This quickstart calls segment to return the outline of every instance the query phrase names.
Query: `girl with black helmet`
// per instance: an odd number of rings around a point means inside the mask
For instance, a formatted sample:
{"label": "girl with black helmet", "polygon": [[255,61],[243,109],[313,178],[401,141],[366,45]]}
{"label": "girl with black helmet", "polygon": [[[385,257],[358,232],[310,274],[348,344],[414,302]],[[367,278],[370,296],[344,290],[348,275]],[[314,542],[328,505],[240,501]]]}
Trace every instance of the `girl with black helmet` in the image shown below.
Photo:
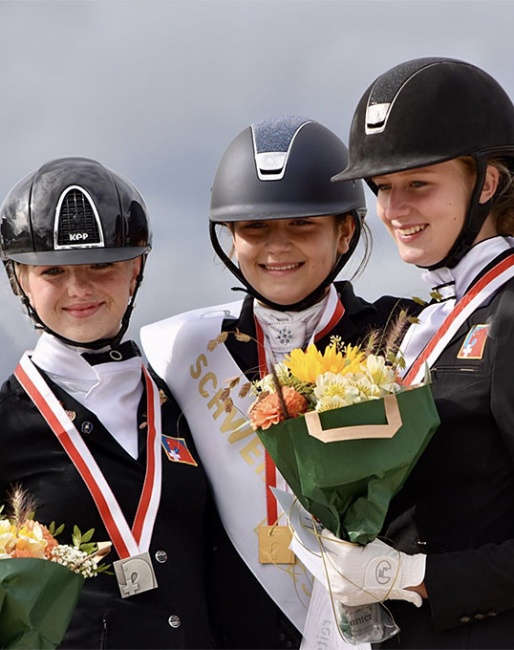
{"label": "girl with black helmet", "polygon": [[[299,647],[313,582],[303,568],[282,558],[270,563],[263,559],[266,527],[275,525],[280,514],[269,487],[281,481],[245,417],[251,398],[235,398],[237,408],[226,414],[222,397],[226,379],[243,374],[253,381],[292,349],[314,342],[324,349],[333,334],[350,344],[361,340],[373,327],[384,326],[399,301],[386,297],[373,305],[355,296],[349,281],[333,282],[352,254],[359,238],[365,211],[364,192],[360,181],[332,185],[329,178],[347,162],[347,148],[331,131],[314,120],[293,116],[261,120],[242,131],[229,145],[218,164],[212,188],[210,212],[211,241],[219,257],[244,286],[247,294],[243,301],[188,313],[142,328],[142,342],[152,368],[170,385],[187,417],[210,479],[228,538],[218,540],[217,553],[225,584],[214,619],[219,648],[260,648]],[[207,354],[206,345],[223,332],[230,333],[223,344]],[[251,341],[243,342],[232,335],[237,331],[249,335]]]}
{"label": "girl with black helmet", "polygon": [[59,539],[64,544],[76,525],[84,532],[93,527],[95,541],[112,540],[111,571],[87,580],[62,646],[70,648],[212,648],[203,586],[203,522],[207,493],[206,479],[197,463],[187,424],[166,387],[159,389],[142,364],[140,352],[134,342],[123,339],[152,239],[146,204],[131,182],[92,159],[63,158],[51,161],[22,179],[10,192],[0,208],[0,251],[15,293],[20,295],[41,334],[33,351],[25,355],[0,392],[1,447],[0,462],[0,498],[4,498],[13,484],[20,484],[37,503],[37,521],[66,525]]}
{"label": "girl with black helmet", "polygon": [[[349,165],[333,179],[340,182],[363,177],[377,195],[377,213],[396,242],[402,260],[425,269],[424,276],[432,288],[434,298],[407,332],[402,345],[407,364],[405,382],[417,383],[429,367],[431,371],[433,392],[442,423],[398,496],[393,500],[381,540],[365,547],[337,546],[339,576],[333,584],[338,598],[351,606],[387,598],[401,633],[383,645],[390,647],[421,648],[514,648],[514,397],[511,378],[514,353],[514,210],[513,174],[514,148],[514,106],[502,87],[486,72],[465,62],[440,57],[406,61],[383,74],[368,88],[357,107],[351,127]],[[390,572],[372,572],[372,567],[387,566]]]}

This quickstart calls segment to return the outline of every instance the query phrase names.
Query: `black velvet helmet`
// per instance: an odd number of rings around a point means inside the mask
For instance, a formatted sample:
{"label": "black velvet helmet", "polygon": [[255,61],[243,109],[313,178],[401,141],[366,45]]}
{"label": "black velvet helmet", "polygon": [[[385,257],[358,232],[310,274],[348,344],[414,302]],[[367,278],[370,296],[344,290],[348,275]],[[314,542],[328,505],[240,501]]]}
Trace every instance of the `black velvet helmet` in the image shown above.
{"label": "black velvet helmet", "polygon": [[[364,191],[360,179],[341,184],[331,183],[331,177],[348,161],[348,151],[343,142],[331,131],[316,121],[296,116],[282,116],[259,121],[246,128],[231,142],[223,154],[216,171],[212,187],[210,207],[210,237],[215,250],[226,266],[248,289],[249,293],[273,307],[284,310],[301,309],[317,301],[351,256],[359,240],[362,220],[366,213]],[[304,300],[293,305],[276,305],[258,293],[247,281],[236,264],[232,262],[220,243],[216,231],[216,226],[238,221],[267,220],[337,215],[352,214],[356,228],[348,251],[339,257],[333,270],[319,288]]]}
{"label": "black velvet helmet", "polygon": [[375,80],[361,98],[352,120],[349,142],[349,162],[344,169],[333,177],[332,181],[345,181],[361,178],[367,181],[372,190],[376,192],[372,177],[444,162],[465,155],[473,155],[477,165],[477,179],[464,228],[447,257],[431,268],[455,265],[470,248],[490,210],[490,203],[480,204],[479,199],[488,159],[494,156],[514,156],[514,106],[506,93],[494,78],[476,66],[462,61],[444,58],[422,58],[405,62],[390,69]]}
{"label": "black velvet helmet", "polygon": [[0,207],[0,254],[3,261],[11,260],[31,265],[64,265],[124,261],[146,253],[151,249],[151,234],[146,205],[139,191],[126,179],[93,160],[75,157],[52,160],[29,174],[13,187]]}

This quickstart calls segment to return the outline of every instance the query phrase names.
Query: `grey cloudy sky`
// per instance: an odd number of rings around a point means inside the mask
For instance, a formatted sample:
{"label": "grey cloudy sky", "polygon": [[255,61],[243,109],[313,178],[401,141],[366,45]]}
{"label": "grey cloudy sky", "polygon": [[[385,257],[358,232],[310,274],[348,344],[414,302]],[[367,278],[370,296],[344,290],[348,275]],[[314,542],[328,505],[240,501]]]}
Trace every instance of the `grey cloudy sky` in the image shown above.
{"label": "grey cloudy sky", "polygon": [[[448,56],[473,62],[491,73],[514,98],[513,45],[514,1],[480,0],[155,0],[0,0],[0,85],[2,96],[0,127],[0,198],[24,175],[52,158],[68,155],[90,156],[131,178],[145,196],[153,218],[154,244],[130,332],[137,337],[140,325],[191,308],[235,299],[232,276],[215,262],[208,238],[207,219],[210,187],[217,161],[230,140],[250,123],[263,117],[291,113],[312,117],[325,124],[346,141],[353,110],[362,93],[381,72],[402,61],[423,56]],[[363,296],[372,300],[383,293],[427,295],[417,269],[402,264],[376,217],[372,194],[368,194],[368,221],[374,236],[374,257],[355,285]],[[0,374],[2,379],[12,370],[22,351],[34,344],[35,335],[2,274],[0,278]]]}

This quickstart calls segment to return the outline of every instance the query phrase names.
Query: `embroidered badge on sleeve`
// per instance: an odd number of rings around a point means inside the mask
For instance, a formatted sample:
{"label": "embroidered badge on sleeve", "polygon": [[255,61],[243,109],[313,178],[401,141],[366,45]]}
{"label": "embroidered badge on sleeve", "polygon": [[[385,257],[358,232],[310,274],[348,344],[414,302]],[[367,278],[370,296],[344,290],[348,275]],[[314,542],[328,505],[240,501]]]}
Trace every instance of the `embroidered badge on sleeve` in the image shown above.
{"label": "embroidered badge on sleeve", "polygon": [[472,327],[468,333],[457,355],[457,359],[483,359],[484,350],[488,335],[489,328],[489,324],[477,324]]}
{"label": "embroidered badge on sleeve", "polygon": [[162,445],[169,460],[173,462],[183,463],[195,466],[197,466],[197,463],[190,452],[184,439],[182,438],[175,438],[163,435],[162,436]]}

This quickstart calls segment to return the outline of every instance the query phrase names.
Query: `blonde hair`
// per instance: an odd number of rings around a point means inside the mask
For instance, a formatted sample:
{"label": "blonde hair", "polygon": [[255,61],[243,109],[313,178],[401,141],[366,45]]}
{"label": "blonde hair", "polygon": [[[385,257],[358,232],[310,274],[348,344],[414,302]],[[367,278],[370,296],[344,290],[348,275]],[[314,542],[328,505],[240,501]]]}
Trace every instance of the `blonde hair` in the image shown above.
{"label": "blonde hair", "polygon": [[[513,173],[514,162],[512,159],[499,156],[488,160],[487,164],[493,166],[498,170],[500,175],[497,189],[492,199],[491,210],[491,214],[498,234],[503,236],[514,235],[514,171]],[[475,159],[471,156],[462,156],[457,159],[466,173],[471,177],[476,178],[476,166]]]}

